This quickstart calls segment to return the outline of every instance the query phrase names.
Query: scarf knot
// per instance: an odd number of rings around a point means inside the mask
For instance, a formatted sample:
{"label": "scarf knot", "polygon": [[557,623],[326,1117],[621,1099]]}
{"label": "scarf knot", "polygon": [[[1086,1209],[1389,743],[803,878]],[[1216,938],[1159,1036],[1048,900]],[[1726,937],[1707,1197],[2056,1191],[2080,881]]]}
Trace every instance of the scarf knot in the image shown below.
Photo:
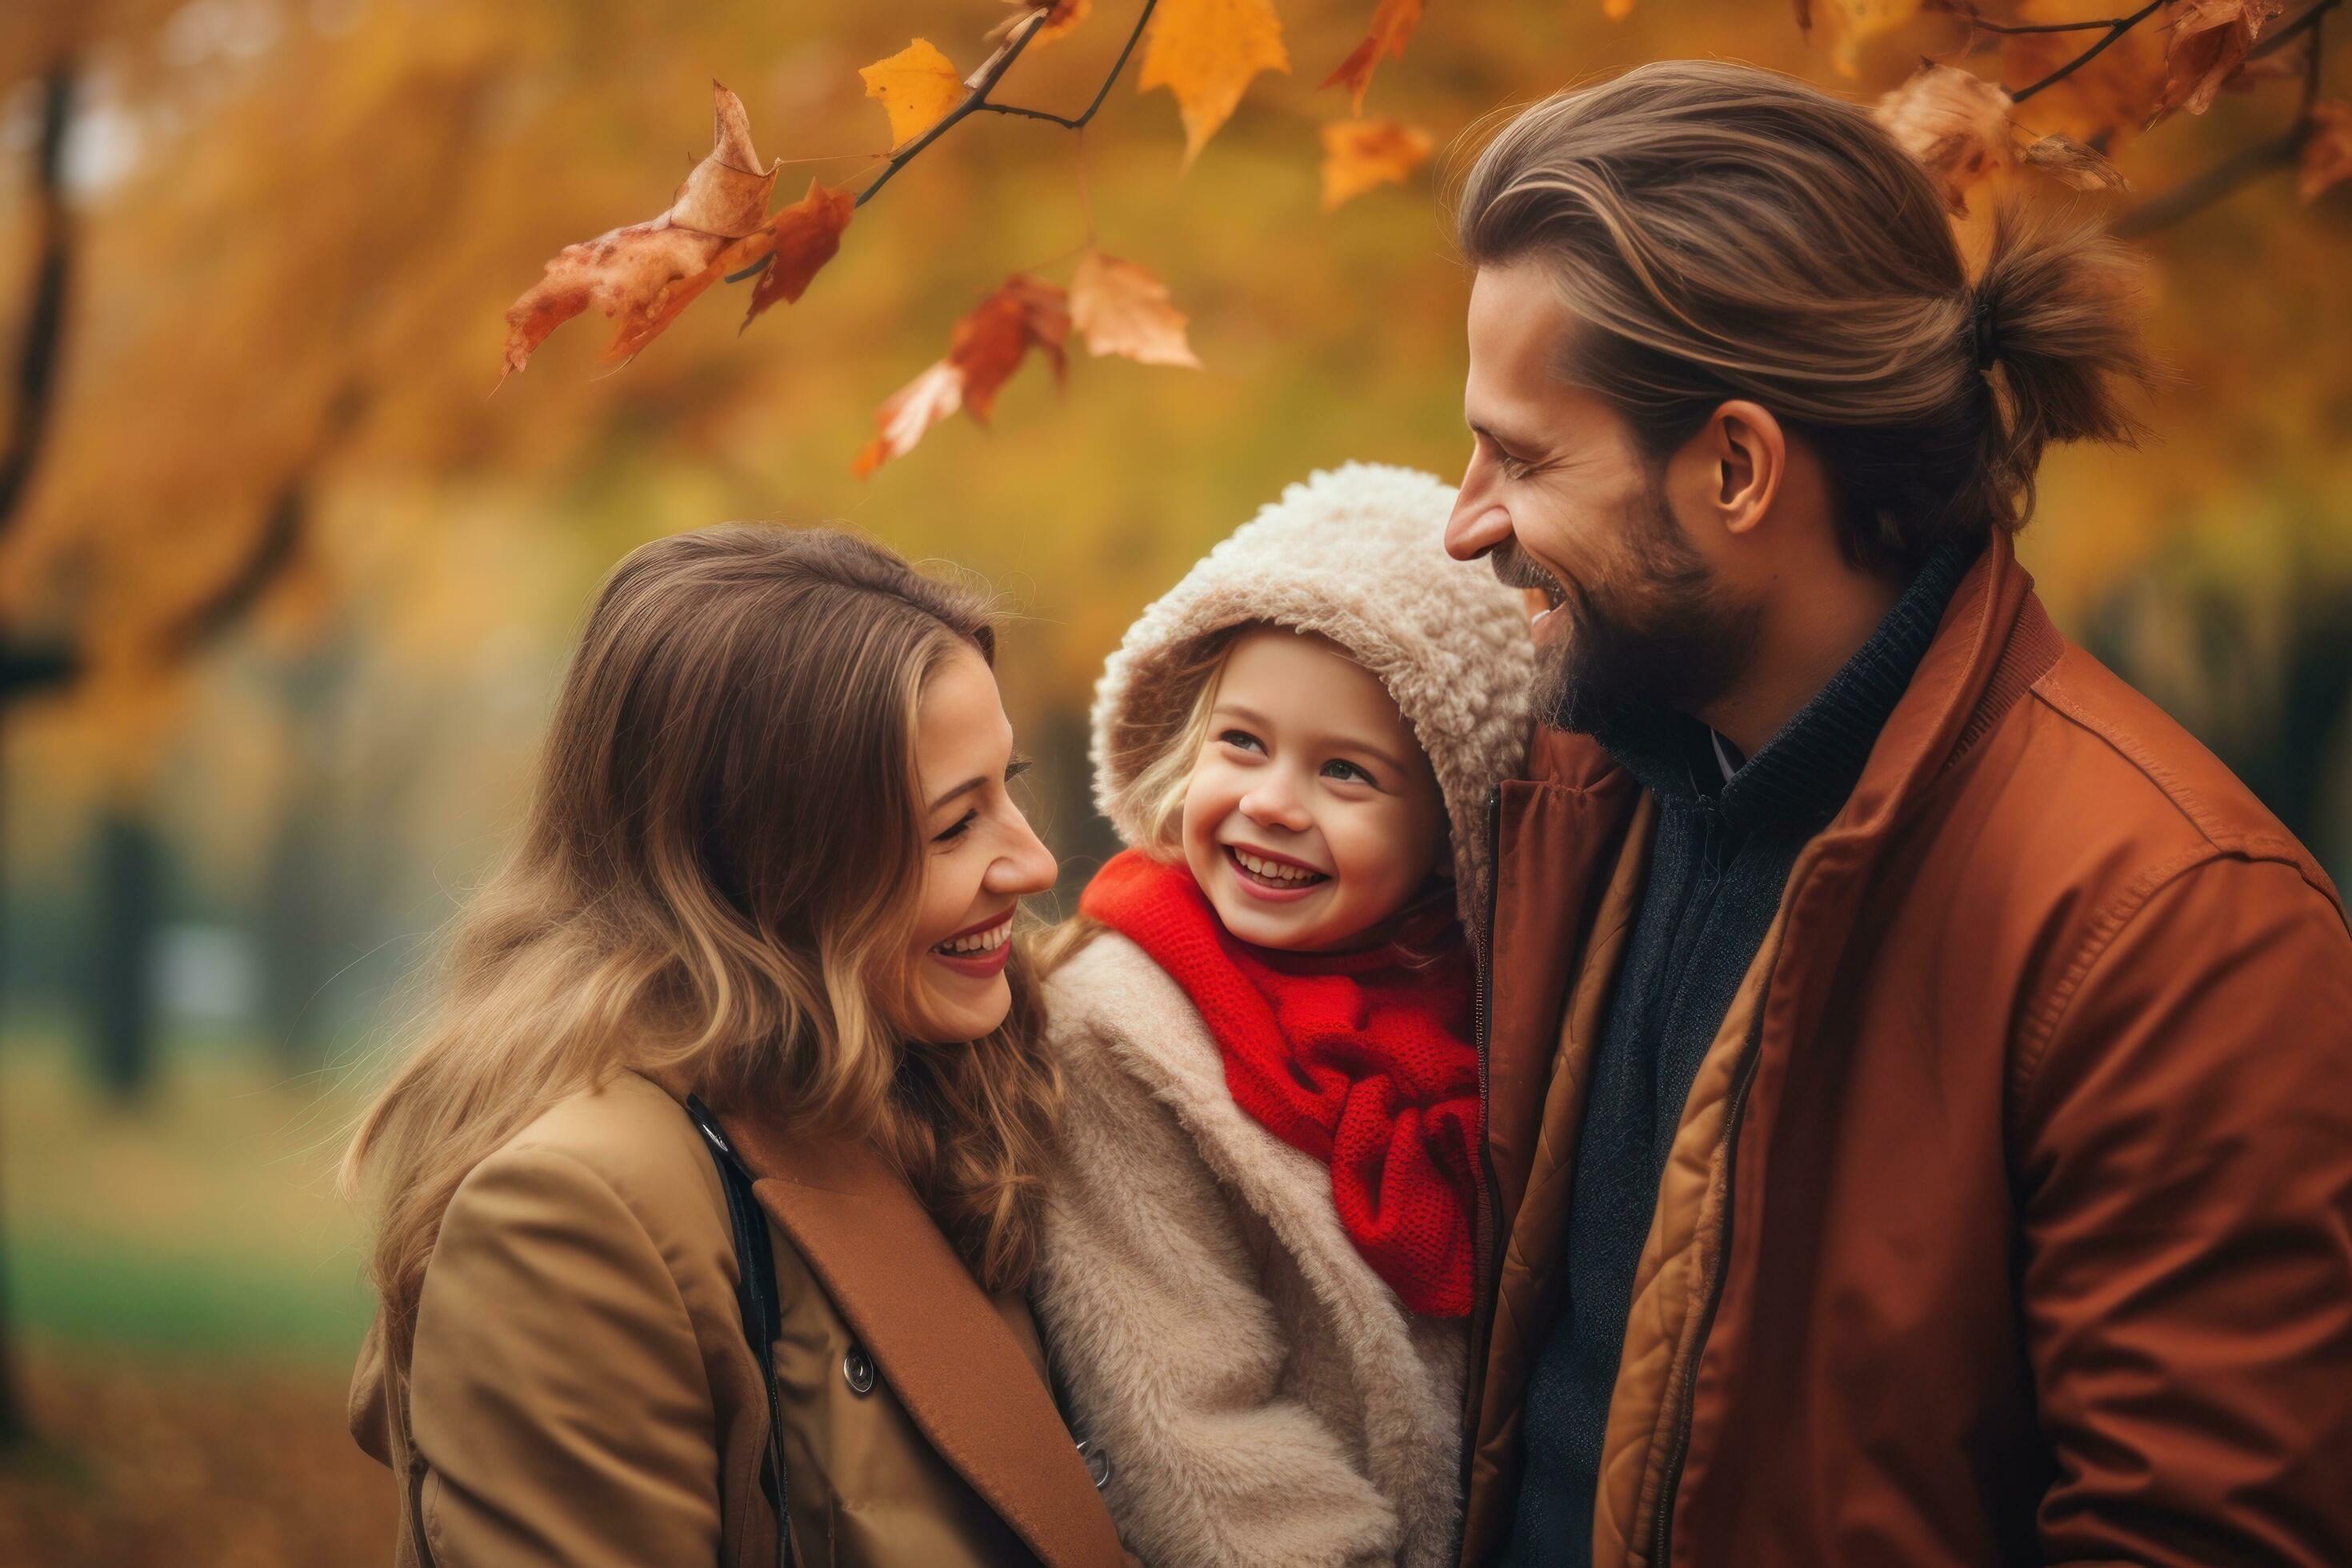
{"label": "scarf knot", "polygon": [[1227,1085],[1238,1107],[1276,1137],[1328,1166],[1336,1211],[1357,1252],[1415,1314],[1463,1318],[1472,1310],[1474,1217],[1482,1196],[1477,1059],[1472,1031],[1472,964],[1457,928],[1434,957],[1417,958],[1394,946],[1337,954],[1275,952],[1232,938],[1185,868],[1160,864],[1131,849],[1106,863],[1081,897],[1081,911],[1136,943],[1192,1000],[1221,1052]]}

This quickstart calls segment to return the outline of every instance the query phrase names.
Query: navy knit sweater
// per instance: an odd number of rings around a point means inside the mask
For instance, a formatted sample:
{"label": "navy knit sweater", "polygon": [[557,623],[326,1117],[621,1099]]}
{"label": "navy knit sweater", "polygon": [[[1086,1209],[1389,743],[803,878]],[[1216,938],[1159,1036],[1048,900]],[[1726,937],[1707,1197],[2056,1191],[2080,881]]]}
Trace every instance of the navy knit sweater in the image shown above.
{"label": "navy knit sweater", "polygon": [[1603,1435],[1639,1264],[1672,1140],[1696,1074],[1776,912],[1796,855],[1843,806],[1886,720],[1907,687],[1975,551],[1954,543],[1934,553],[1868,642],[1783,729],[1725,780],[1707,728],[1679,714],[1654,714],[1614,725],[1595,737],[1655,795],[1660,810],[1634,928],[1620,964],[1590,1070],[1591,1079],[1577,1149],[1566,1247],[1567,1303],[1541,1348],[1524,1401],[1525,1466],[1507,1563],[1516,1565],[1589,1565]]}

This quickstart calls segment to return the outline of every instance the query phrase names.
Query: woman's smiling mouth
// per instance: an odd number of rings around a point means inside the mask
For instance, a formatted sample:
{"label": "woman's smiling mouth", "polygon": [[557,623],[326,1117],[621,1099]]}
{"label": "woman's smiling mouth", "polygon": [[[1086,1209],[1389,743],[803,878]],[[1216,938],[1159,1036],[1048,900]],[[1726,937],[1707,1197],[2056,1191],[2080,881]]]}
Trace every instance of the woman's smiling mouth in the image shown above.
{"label": "woman's smiling mouth", "polygon": [[1011,957],[1012,923],[1016,910],[1009,908],[998,916],[942,941],[929,949],[929,955],[958,973],[976,978],[990,978],[1002,972]]}

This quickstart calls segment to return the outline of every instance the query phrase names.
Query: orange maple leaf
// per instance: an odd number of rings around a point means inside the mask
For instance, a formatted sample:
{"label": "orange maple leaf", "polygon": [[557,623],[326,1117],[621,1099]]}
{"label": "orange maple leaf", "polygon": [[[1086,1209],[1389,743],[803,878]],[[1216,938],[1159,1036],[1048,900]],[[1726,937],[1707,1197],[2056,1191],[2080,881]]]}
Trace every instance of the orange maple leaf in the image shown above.
{"label": "orange maple leaf", "polygon": [[[831,189],[813,179],[807,195],[778,212],[758,237],[771,262],[759,279],[742,323],[745,327],[778,300],[796,304],[817,271],[837,253],[841,238],[855,212],[855,198],[848,191]],[[758,260],[758,254],[747,254],[728,268],[736,271]]]}
{"label": "orange maple leaf", "polygon": [[1068,296],[1070,319],[1095,356],[1121,355],[1141,363],[1200,368],[1200,363],[1186,340],[1186,316],[1172,306],[1167,287],[1145,267],[1091,249],[1075,268]]}
{"label": "orange maple leaf", "polygon": [[852,469],[859,478],[910,449],[933,425],[961,408],[984,425],[992,412],[994,397],[1034,346],[1052,364],[1058,383],[1066,373],[1066,342],[1072,326],[1067,292],[1058,286],[1025,274],[1013,274],[953,325],[947,356],[928,368],[877,409],[877,437],[858,454]]}
{"label": "orange maple leaf", "polygon": [[963,99],[966,89],[951,61],[926,39],[919,37],[897,54],[860,68],[867,97],[881,100],[889,119],[894,150],[902,147],[936,125]]}
{"label": "orange maple leaf", "polygon": [[1252,78],[1261,71],[1290,72],[1280,22],[1269,0],[1161,0],[1153,19],[1139,76],[1139,92],[1168,86],[1177,101],[1188,140],[1183,163],[1188,168],[1207,141],[1229,119]]}
{"label": "orange maple leaf", "polygon": [[754,152],[743,107],[734,93],[714,81],[714,147],[690,172],[663,215],[565,247],[546,264],[542,279],[511,305],[500,380],[525,367],[531,353],[557,327],[593,305],[620,324],[606,357],[622,358],[638,352],[721,273],[711,267],[739,241],[760,232],[777,173],[764,170]]}
{"label": "orange maple leaf", "polygon": [[1086,21],[1091,14],[1093,0],[1006,0],[1006,4],[1016,6],[1016,13],[988,31],[987,38],[993,40],[1007,35],[1033,14],[1041,11],[1046,13],[1029,46],[1037,48],[1066,36]]}
{"label": "orange maple leaf", "polygon": [[1381,58],[1403,58],[1407,44],[1424,10],[1426,0],[1379,0],[1367,36],[1320,86],[1325,89],[1344,83],[1351,93],[1351,113],[1360,116],[1365,95]]}
{"label": "orange maple leaf", "polygon": [[2284,11],[2283,0],[2194,0],[2171,22],[2166,49],[2166,79],[2157,104],[2146,121],[2149,126],[2177,110],[2204,114],[2223,83],[2241,68],[2263,26]]}
{"label": "orange maple leaf", "polygon": [[1329,121],[1322,125],[1321,207],[1327,213],[1381,184],[1404,181],[1430,154],[1433,142],[1426,132],[1392,119]]}
{"label": "orange maple leaf", "polygon": [[2298,193],[2308,203],[2336,184],[2352,177],[2352,105],[2337,100],[2313,103],[2308,115],[2309,124],[2300,151]]}
{"label": "orange maple leaf", "polygon": [[1967,190],[2011,161],[2010,96],[2000,86],[1958,68],[1929,63],[1880,99],[1871,111],[1880,124],[1923,164],[1954,215],[1967,213]]}

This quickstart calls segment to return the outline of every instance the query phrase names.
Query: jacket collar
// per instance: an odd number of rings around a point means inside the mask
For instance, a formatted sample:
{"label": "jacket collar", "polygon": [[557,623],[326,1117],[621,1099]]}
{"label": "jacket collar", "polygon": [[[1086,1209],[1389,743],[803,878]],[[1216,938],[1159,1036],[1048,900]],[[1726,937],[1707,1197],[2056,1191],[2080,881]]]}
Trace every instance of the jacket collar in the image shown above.
{"label": "jacket collar", "polygon": [[1047,1565],[1116,1565],[1123,1557],[1112,1522],[1046,1387],[1013,1333],[904,1180],[862,1139],[784,1136],[754,1117],[724,1116],[721,1122],[757,1179],[752,1191],[824,1286],[831,1300],[885,1375],[900,1404],[936,1449]]}
{"label": "jacket collar", "polygon": [[1597,739],[1661,800],[1692,805],[1705,796],[1736,833],[1769,826],[1808,836],[1831,822],[1858,780],[1885,722],[1905,695],[1961,580],[1985,545],[1982,540],[1948,542],[1931,553],[1869,638],[1787,722],[1725,780],[1705,724],[1677,712],[1635,710],[1622,713]]}
{"label": "jacket collar", "polygon": [[[1987,730],[2056,659],[2065,644],[2042,607],[2009,537],[1997,533],[1961,579],[1915,673],[1873,746],[1860,780],[1828,832],[1873,836],[1891,830],[1929,781]],[[1589,791],[1623,770],[1592,738],[1545,726],[1538,728],[1529,746],[1528,775],[1532,782]]]}

